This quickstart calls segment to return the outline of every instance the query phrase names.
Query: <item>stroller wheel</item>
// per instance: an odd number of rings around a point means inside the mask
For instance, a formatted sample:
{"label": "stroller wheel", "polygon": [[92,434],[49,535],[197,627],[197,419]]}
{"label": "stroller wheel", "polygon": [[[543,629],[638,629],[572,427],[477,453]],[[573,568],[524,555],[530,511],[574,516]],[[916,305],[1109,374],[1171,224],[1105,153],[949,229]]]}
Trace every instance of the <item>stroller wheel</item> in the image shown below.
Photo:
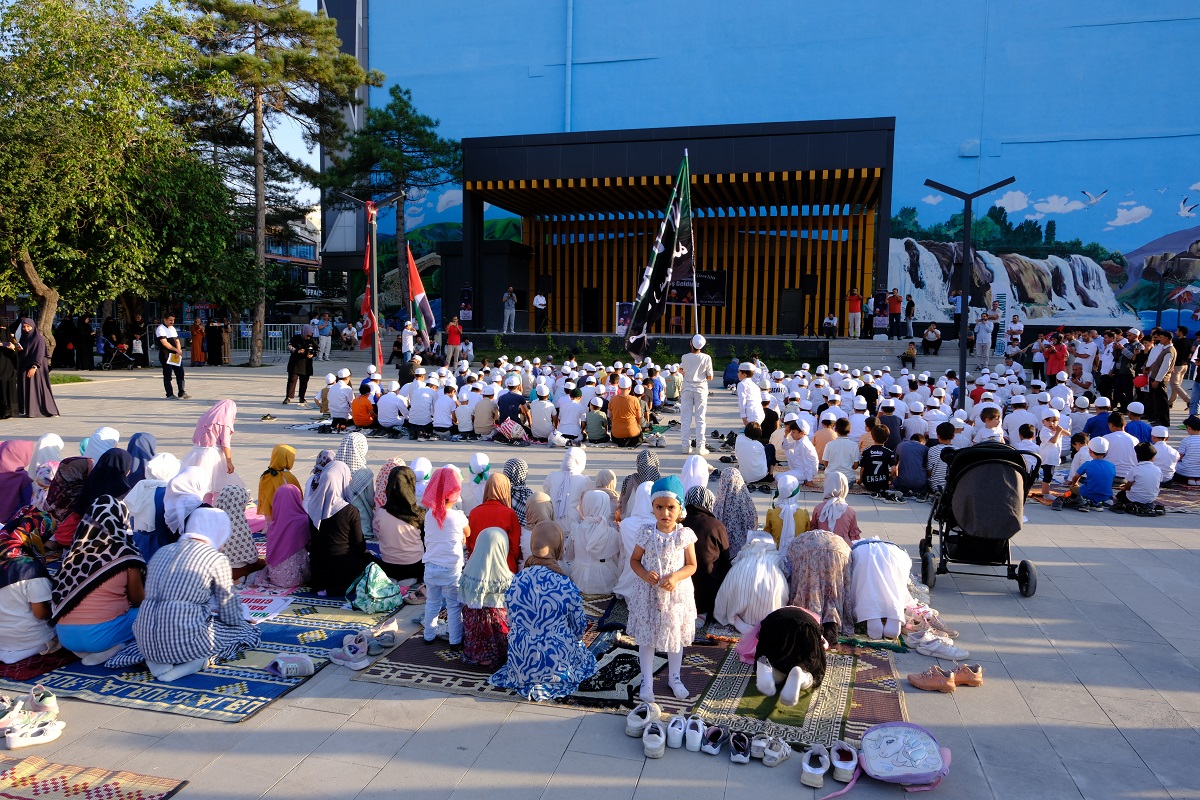
{"label": "stroller wheel", "polygon": [[922,555],[921,560],[921,568],[922,582],[931,590],[935,587],[937,574],[934,554],[930,550],[926,550]]}
{"label": "stroller wheel", "polygon": [[922,539],[919,543],[918,547],[920,556],[924,557],[925,554],[931,550],[931,546],[928,539]]}
{"label": "stroller wheel", "polygon": [[1032,597],[1036,593],[1037,585],[1037,571],[1035,566],[1027,560],[1022,560],[1018,566],[1017,573],[1018,588],[1022,596],[1027,597]]}

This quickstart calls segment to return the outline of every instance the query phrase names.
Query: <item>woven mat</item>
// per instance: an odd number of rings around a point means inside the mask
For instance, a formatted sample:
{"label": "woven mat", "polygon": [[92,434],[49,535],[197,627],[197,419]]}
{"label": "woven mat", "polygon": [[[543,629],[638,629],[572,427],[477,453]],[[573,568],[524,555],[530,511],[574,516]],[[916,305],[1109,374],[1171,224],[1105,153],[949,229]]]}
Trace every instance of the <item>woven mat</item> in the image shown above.
{"label": "woven mat", "polygon": [[64,648],[47,655],[35,655],[11,664],[0,664],[0,679],[5,679],[17,681],[30,681],[56,669],[66,666],[78,660],[78,656]]}
{"label": "woven mat", "polygon": [[794,745],[819,743],[829,747],[839,739],[858,740],[872,724],[908,719],[899,679],[890,653],[874,649],[841,647],[827,654],[827,669],[823,683],[817,690],[802,692],[797,706],[787,707],[777,704],[778,695],[767,697],[756,691],[754,667],[742,663],[731,648],[714,679],[694,710],[710,724],[727,725],[730,729],[752,735],[760,733],[779,737]]}
{"label": "woven mat", "polygon": [[[531,702],[513,692],[487,683],[493,669],[463,663],[460,652],[452,650],[447,642],[440,640],[428,645],[420,635],[414,635],[368,668],[354,676],[353,680],[437,691],[453,694],[500,698],[524,702]],[[640,669],[637,650],[628,641],[612,632],[598,633],[591,626],[583,638],[596,653],[600,669],[595,677],[586,682],[573,694],[553,703],[612,713],[624,714],[637,703],[632,699],[640,683]],[[656,697],[665,715],[686,713],[709,684],[725,656],[726,647],[685,647],[680,678],[691,693],[687,699],[677,701],[666,685],[665,658],[656,656]]]}
{"label": "woven mat", "polygon": [[[280,653],[305,653],[313,658],[318,671],[328,663],[329,648],[340,645],[344,636],[382,621],[387,614],[370,615],[341,608],[343,600],[317,597],[309,593],[292,592],[296,600],[278,616],[258,625],[263,639],[258,646],[229,661],[212,664],[200,672],[171,683],[158,682],[142,664],[123,670],[111,670],[102,665],[86,666],[76,662],[41,675],[37,681],[56,694],[103,704],[165,712],[227,722],[243,721],[309,678],[283,678],[266,671],[267,665]],[[24,694],[32,683],[0,678],[0,688]]]}
{"label": "woven mat", "polygon": [[1200,513],[1200,487],[1193,487],[1177,484],[1173,484],[1160,490],[1157,502],[1162,504],[1170,513]]}
{"label": "woven mat", "polygon": [[0,797],[13,800],[79,800],[84,797],[99,800],[165,800],[175,795],[187,782],[120,771],[113,771],[53,763],[32,755],[22,760],[0,758]]}

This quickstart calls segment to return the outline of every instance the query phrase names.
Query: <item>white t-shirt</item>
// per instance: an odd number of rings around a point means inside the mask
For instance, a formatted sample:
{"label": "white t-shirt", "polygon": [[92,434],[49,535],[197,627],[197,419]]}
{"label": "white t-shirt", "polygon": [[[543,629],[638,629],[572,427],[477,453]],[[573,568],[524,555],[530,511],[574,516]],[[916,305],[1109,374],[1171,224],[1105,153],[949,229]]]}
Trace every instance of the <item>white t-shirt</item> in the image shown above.
{"label": "white t-shirt", "polygon": [[405,328],[401,333],[402,350],[406,352],[412,352],[414,344],[414,331]]}
{"label": "white t-shirt", "polygon": [[582,436],[581,425],[587,414],[587,407],[578,402],[569,402],[559,409],[558,431],[566,436]]}
{"label": "white t-shirt", "polygon": [[1010,342],[1011,341],[1019,343],[1025,326],[1019,322],[1016,323],[1009,323],[1006,328],[1006,336]]}
{"label": "white t-shirt", "polygon": [[1152,463],[1159,467],[1162,474],[1162,481],[1165,482],[1173,479],[1175,472],[1177,463],[1180,457],[1178,452],[1166,442],[1154,442],[1154,446],[1156,450],[1156,455]]}
{"label": "white t-shirt", "polygon": [[347,385],[340,381],[331,386],[327,396],[331,417],[342,418],[349,418],[351,403],[353,399],[353,390]]}
{"label": "white t-shirt", "polygon": [[454,424],[453,414],[457,407],[457,403],[453,395],[443,394],[438,395],[434,403],[433,425],[438,428],[451,428]]}
{"label": "white t-shirt", "polygon": [[399,427],[403,422],[403,418],[407,411],[407,407],[402,397],[395,393],[389,393],[380,397],[376,404],[379,425],[386,427]]}
{"label": "white t-shirt", "polygon": [[533,438],[548,439],[554,429],[553,420],[555,409],[553,404],[546,400],[539,399],[530,404],[531,428]]}
{"label": "white t-shirt", "polygon": [[167,340],[178,338],[178,334],[175,326],[168,326],[160,324],[156,328],[155,335],[157,339],[169,339]]}
{"label": "white t-shirt", "polygon": [[1156,501],[1163,478],[1161,470],[1151,461],[1149,462],[1139,462],[1129,470],[1126,476],[1126,480],[1134,483],[1126,492],[1128,499],[1132,502],[1148,504]]}
{"label": "white t-shirt", "polygon": [[432,423],[435,397],[433,390],[428,387],[420,387],[413,390],[410,400],[410,406],[409,419],[413,425],[427,425]]}
{"label": "white t-shirt", "polygon": [[33,617],[30,604],[37,602],[50,603],[52,596],[51,582],[46,578],[35,578],[16,582],[0,589],[0,629],[3,633],[0,639],[0,661],[10,664],[39,653],[55,635],[48,622]]}
{"label": "white t-shirt", "polygon": [[859,459],[861,452],[857,440],[852,438],[838,438],[827,443],[823,452],[824,459],[827,463],[826,468],[826,475],[832,472],[839,472],[844,475],[848,483],[852,485],[856,478],[854,465]]}
{"label": "white t-shirt", "polygon": [[1109,442],[1109,450],[1107,458],[1115,466],[1117,478],[1125,478],[1138,462],[1134,449],[1139,440],[1124,431],[1113,431],[1103,437]]}
{"label": "white t-shirt", "polygon": [[1093,371],[1093,367],[1094,359],[1100,349],[1094,340],[1090,342],[1078,341],[1075,348],[1076,363],[1081,365],[1084,375],[1090,378]]}
{"label": "white t-shirt", "polygon": [[714,375],[711,357],[705,353],[693,353],[689,352],[683,356],[680,362],[680,369],[683,381],[683,389],[696,389],[706,387],[709,379]]}
{"label": "white t-shirt", "polygon": [[425,534],[425,552],[422,559],[423,563],[447,568],[455,572],[461,572],[464,564],[464,531],[468,525],[467,516],[460,511],[451,508],[447,513],[443,524],[439,526],[432,513],[426,514],[424,526]]}

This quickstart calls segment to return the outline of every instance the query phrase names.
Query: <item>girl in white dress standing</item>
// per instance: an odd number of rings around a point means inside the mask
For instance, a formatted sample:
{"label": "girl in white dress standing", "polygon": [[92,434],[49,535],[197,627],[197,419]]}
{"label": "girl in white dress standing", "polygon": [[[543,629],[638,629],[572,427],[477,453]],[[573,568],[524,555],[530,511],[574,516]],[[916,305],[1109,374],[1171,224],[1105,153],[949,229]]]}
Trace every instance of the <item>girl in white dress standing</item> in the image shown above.
{"label": "girl in white dress standing", "polygon": [[684,517],[684,490],[679,477],[669,476],[655,481],[650,492],[656,525],[645,525],[638,531],[629,564],[640,581],[628,597],[629,611],[627,631],[638,643],[642,677],[640,699],[644,702],[654,702],[653,679],[655,651],[666,651],[668,664],[668,685],[677,700],[690,696],[680,677],[683,648],[693,642],[695,631],[696,609],[691,579],[697,568],[695,545],[697,536],[680,522]]}

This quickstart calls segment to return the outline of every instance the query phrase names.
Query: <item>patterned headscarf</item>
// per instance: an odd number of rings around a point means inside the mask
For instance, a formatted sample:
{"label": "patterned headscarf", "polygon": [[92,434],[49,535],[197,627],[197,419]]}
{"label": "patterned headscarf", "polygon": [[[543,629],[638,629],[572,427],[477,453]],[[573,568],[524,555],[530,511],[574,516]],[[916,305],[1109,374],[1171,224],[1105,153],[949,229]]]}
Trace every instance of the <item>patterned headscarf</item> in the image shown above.
{"label": "patterned headscarf", "polygon": [[423,494],[422,503],[430,512],[439,526],[443,524],[447,515],[447,502],[456,500],[460,496],[461,490],[461,483],[455,470],[448,467],[441,467],[434,472]]}
{"label": "patterned headscarf", "polygon": [[49,577],[45,566],[28,537],[26,527],[21,523],[28,516],[22,512],[16,518],[0,529],[0,588],[25,580]]}
{"label": "patterned headscarf", "polygon": [[110,495],[103,495],[93,502],[76,532],[75,539],[63,559],[61,567],[55,578],[52,596],[52,620],[56,622],[74,608],[89,594],[115,575],[129,568],[145,569],[145,563],[132,539],[130,515],[124,503]]}
{"label": "patterned headscarf", "polygon": [[[230,535],[222,549],[227,557],[236,556],[229,560],[236,566],[243,566],[247,563],[254,563],[250,558],[250,551],[254,551],[254,560],[257,560],[257,551],[245,512],[251,499],[246,489],[238,485],[228,485],[223,488],[213,502],[214,507],[225,511],[230,521]],[[244,559],[244,563],[238,563]]]}
{"label": "patterned headscarf", "polygon": [[335,458],[348,466],[352,475],[366,467],[366,458],[368,450],[368,443],[364,435],[357,432],[353,432],[346,435],[342,440],[337,451]]}
{"label": "patterned headscarf", "polygon": [[328,449],[319,452],[316,458],[314,467],[311,472],[311,476],[308,482],[308,487],[305,496],[311,495],[317,488],[320,482],[322,472],[335,458],[335,451]]}
{"label": "patterned headscarf", "polygon": [[33,491],[31,503],[41,510],[46,510],[46,502],[49,489],[57,472],[60,462],[56,460],[50,460],[38,466],[35,474]]}
{"label": "patterned headscarf", "polygon": [[83,490],[86,480],[92,469],[92,459],[85,457],[69,457],[61,462],[48,490],[46,500],[46,508],[57,523],[62,521],[71,514],[79,497]]}
{"label": "patterned headscarf", "polygon": [[387,487],[392,470],[397,467],[405,466],[405,461],[400,458],[389,458],[379,470],[375,479],[375,492],[374,497],[375,507],[382,508],[387,504]]}
{"label": "patterned headscarf", "polygon": [[723,472],[719,483],[713,513],[725,526],[729,537],[731,557],[735,557],[746,541],[748,531],[758,530],[758,514],[752,497],[739,470],[735,467],[730,467]]}
{"label": "patterned headscarf", "polygon": [[524,527],[526,526],[526,505],[533,491],[526,484],[528,476],[528,465],[522,458],[511,458],[504,464],[504,473],[511,483],[511,497],[513,510],[517,513],[520,524]]}
{"label": "patterned headscarf", "polygon": [[637,457],[637,466],[636,473],[638,483],[650,482],[652,483],[656,481],[661,477],[659,457],[653,450],[642,450]]}
{"label": "patterned headscarf", "polygon": [[715,495],[705,486],[694,486],[686,490],[685,501],[685,506],[698,508],[711,513],[713,512],[716,500]]}

